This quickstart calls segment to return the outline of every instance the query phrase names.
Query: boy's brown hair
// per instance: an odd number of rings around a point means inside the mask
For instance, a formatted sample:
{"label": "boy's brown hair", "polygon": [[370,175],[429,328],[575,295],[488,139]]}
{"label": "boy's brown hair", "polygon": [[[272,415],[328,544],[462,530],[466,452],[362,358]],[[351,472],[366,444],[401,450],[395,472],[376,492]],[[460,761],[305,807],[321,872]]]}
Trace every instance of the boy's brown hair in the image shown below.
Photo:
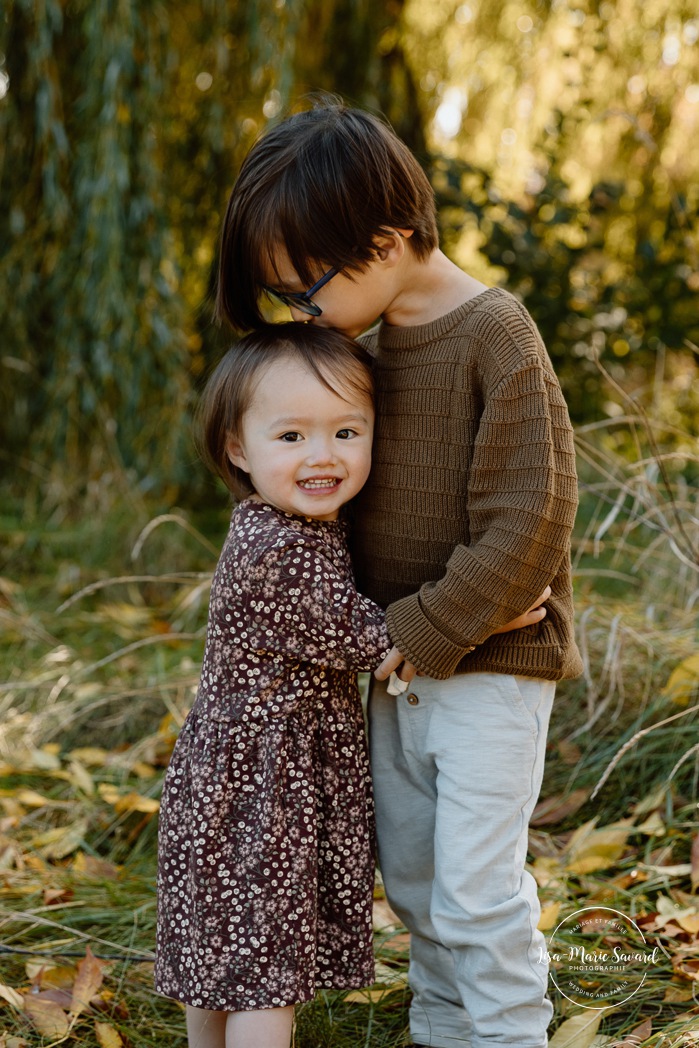
{"label": "boy's brown hair", "polygon": [[268,367],[291,360],[300,362],[324,385],[343,399],[348,395],[364,398],[373,405],[374,389],[370,355],[362,346],[339,331],[292,322],[265,326],[246,336],[228,350],[207,381],[197,408],[194,436],[198,451],[206,465],[223,480],[236,499],[243,499],[254,491],[249,475],[230,461],[227,448],[231,438],[239,437],[243,416],[251,404],[257,382]]}
{"label": "boy's brown hair", "polygon": [[326,268],[334,267],[350,272],[363,270],[373,255],[375,237],[386,230],[409,229],[414,231],[408,242],[418,258],[425,259],[438,245],[434,195],[430,182],[414,156],[388,125],[367,112],[347,107],[338,98],[322,96],[312,108],[290,116],[261,137],[247,155],[230,196],[221,234],[216,310],[217,317],[241,331],[257,327],[265,322],[258,305],[268,271],[274,271],[274,251],[283,246],[300,280],[309,288]]}

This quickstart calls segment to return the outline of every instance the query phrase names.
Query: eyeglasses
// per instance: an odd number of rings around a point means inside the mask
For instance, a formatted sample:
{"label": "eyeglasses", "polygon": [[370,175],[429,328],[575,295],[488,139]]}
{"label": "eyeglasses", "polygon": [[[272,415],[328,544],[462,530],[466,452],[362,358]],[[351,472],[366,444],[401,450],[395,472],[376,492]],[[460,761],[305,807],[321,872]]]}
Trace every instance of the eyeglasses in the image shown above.
{"label": "eyeglasses", "polygon": [[322,309],[312,301],[312,297],[336,275],[341,271],[337,267],[331,267],[311,288],[303,292],[287,292],[281,291],[263,284],[264,291],[288,307],[296,309],[307,315],[315,317],[322,315]]}

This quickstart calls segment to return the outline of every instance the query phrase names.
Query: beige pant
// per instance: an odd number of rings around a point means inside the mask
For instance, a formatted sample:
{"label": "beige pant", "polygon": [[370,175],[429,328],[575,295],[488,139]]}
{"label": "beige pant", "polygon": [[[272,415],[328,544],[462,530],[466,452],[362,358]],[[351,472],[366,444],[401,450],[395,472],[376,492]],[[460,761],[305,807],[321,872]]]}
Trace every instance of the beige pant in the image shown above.
{"label": "beige pant", "polygon": [[411,1037],[418,1044],[444,1048],[468,1045],[472,1048],[543,1048],[552,1011],[547,992],[546,942],[536,927],[540,912],[534,879],[525,870],[528,823],[539,793],[543,772],[547,728],[556,686],[552,682],[499,674],[475,673],[456,676],[447,681],[416,677],[406,692],[396,697],[387,694],[385,685],[374,685],[369,704],[370,741],[377,812],[379,859],[389,902],[411,933],[410,985],[413,992],[410,1016]]}

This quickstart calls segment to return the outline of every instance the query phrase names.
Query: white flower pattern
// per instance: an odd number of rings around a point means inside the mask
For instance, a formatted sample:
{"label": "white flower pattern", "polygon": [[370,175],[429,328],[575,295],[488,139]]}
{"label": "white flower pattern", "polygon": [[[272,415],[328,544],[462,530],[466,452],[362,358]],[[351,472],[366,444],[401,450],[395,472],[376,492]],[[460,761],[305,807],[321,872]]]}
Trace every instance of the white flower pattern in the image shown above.
{"label": "white flower pattern", "polygon": [[164,783],[159,832],[158,915],[155,981],[157,991],[199,1008],[230,1011],[280,1007],[312,999],[316,988],[355,988],[373,982],[372,903],[374,876],[374,826],[369,765],[356,672],[375,668],[390,647],[382,610],[354,589],[344,524],[291,516],[252,499],[236,508],[213,581],[205,653],[197,698],[179,736]]}

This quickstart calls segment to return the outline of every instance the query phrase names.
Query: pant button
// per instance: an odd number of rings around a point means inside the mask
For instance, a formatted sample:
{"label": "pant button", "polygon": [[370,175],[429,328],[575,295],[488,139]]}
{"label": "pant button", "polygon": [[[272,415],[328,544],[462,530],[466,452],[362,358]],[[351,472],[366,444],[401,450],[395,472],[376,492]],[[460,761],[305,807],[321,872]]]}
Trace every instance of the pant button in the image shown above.
{"label": "pant button", "polygon": [[411,705],[415,706],[419,704],[419,700],[418,696],[413,693],[407,694],[407,702]]}

